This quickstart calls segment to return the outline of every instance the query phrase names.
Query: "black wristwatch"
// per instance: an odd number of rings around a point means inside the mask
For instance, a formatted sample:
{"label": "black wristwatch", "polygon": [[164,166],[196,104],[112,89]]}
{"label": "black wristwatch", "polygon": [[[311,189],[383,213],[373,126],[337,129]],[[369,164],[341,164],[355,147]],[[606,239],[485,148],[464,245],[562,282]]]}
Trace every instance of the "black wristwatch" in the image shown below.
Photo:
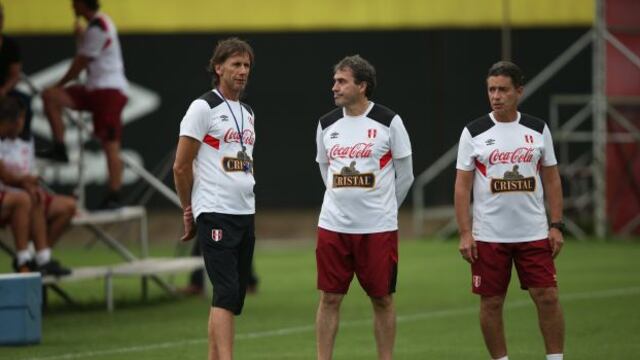
{"label": "black wristwatch", "polygon": [[560,232],[564,234],[566,231],[566,227],[564,223],[565,222],[560,221],[558,222],[551,222],[549,225],[550,228],[555,228],[559,230]]}

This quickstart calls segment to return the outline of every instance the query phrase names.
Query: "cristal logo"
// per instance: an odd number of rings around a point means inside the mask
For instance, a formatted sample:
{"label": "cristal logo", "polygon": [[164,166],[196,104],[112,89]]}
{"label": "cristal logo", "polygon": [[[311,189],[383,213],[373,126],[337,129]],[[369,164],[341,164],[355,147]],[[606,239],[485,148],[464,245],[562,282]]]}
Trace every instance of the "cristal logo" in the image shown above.
{"label": "cristal logo", "polygon": [[533,158],[533,148],[520,147],[511,152],[502,152],[497,149],[493,150],[490,154],[489,159],[489,163],[492,165],[497,163],[501,163],[506,164],[510,163],[514,164],[519,163],[528,163],[532,162]]}
{"label": "cristal logo", "polygon": [[328,156],[330,159],[343,158],[366,158],[371,157],[372,151],[373,143],[358,143],[352,146],[346,146],[342,147],[337,144],[332,147],[329,151]]}
{"label": "cristal logo", "polygon": [[[240,140],[239,134],[235,129],[229,128],[224,136],[224,142],[228,143],[234,142],[239,144]],[[243,136],[242,140],[244,144],[253,145],[255,140],[255,137],[253,131],[249,129],[243,129]]]}

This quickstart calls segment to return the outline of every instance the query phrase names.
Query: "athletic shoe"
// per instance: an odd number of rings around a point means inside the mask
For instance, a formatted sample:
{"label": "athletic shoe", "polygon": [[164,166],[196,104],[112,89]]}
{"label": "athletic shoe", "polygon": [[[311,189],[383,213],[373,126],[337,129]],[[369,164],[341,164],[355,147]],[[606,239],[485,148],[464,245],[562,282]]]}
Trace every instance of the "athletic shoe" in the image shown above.
{"label": "athletic shoe", "polygon": [[61,265],[57,260],[51,259],[50,261],[44,264],[39,266],[38,269],[41,272],[42,276],[51,275],[56,277],[70,275],[72,270]]}
{"label": "athletic shoe", "polygon": [[37,267],[34,260],[30,260],[23,264],[19,265],[17,264],[17,260],[14,256],[14,258],[12,262],[12,266],[15,272],[22,273],[26,273],[30,272],[37,271]]}
{"label": "athletic shoe", "polygon": [[123,207],[123,205],[120,201],[119,197],[119,193],[115,192],[109,192],[104,198],[98,206],[98,210],[114,210]]}
{"label": "athletic shoe", "polygon": [[69,161],[65,144],[59,143],[55,143],[52,147],[44,149],[38,150],[36,152],[37,157],[63,163],[68,163]]}

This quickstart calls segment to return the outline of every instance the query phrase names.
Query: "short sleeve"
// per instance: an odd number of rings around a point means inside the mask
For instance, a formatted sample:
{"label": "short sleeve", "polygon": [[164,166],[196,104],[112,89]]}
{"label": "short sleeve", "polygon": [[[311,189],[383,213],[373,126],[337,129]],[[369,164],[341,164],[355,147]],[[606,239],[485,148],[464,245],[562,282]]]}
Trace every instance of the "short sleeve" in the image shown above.
{"label": "short sleeve", "polygon": [[99,56],[101,51],[105,46],[109,40],[109,34],[98,26],[89,26],[86,31],[83,39],[81,45],[78,50],[78,54],[86,56],[90,58],[95,58]]}
{"label": "short sleeve", "polygon": [[467,128],[465,127],[462,132],[458,145],[458,151],[456,167],[457,169],[465,171],[471,171],[475,169],[475,156],[473,148],[472,138]]}
{"label": "short sleeve", "polygon": [[552,166],[557,165],[557,160],[555,154],[553,140],[549,128],[545,124],[543,132],[543,137],[544,145],[542,151],[542,166]]}
{"label": "short sleeve", "polygon": [[407,131],[403,124],[400,116],[396,115],[392,120],[390,124],[390,146],[392,155],[394,159],[398,159],[406,157],[412,154],[410,139]]}
{"label": "short sleeve", "polygon": [[318,125],[316,135],[316,141],[317,149],[316,162],[321,163],[329,163],[329,160],[327,156],[327,152],[323,141],[323,130],[320,123],[318,123]]}
{"label": "short sleeve", "polygon": [[193,138],[198,141],[202,142],[209,130],[209,118],[210,108],[205,100],[198,99],[193,101],[189,107],[180,124],[180,136],[187,136]]}

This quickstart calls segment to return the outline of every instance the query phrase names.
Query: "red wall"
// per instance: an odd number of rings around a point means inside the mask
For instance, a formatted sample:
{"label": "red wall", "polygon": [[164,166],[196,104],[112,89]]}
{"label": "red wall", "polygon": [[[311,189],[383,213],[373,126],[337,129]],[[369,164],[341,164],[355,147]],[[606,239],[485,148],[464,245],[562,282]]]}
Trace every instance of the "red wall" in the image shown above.
{"label": "red wall", "polygon": [[[609,143],[607,147],[607,201],[608,213],[612,230],[616,232],[626,225],[640,213],[640,145],[636,142],[619,144]],[[640,56],[640,0],[606,0],[606,12],[607,24],[609,31],[636,55]],[[607,85],[606,92],[609,97],[635,97],[636,101],[640,101],[640,69],[630,62],[625,56],[612,46],[608,44],[607,51]],[[620,112],[638,128],[640,128],[640,104],[634,105],[615,105],[616,109]],[[609,117],[608,128],[610,132],[627,132],[616,122]],[[634,234],[640,234],[640,225],[633,230]],[[616,99],[610,98],[614,103]]]}

